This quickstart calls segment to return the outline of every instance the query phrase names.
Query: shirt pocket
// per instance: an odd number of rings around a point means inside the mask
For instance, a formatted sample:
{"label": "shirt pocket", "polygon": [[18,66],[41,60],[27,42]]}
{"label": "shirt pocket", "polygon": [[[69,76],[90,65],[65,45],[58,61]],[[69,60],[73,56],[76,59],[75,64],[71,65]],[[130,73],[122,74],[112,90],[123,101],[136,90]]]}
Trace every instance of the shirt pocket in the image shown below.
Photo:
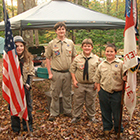
{"label": "shirt pocket", "polygon": [[71,57],[72,55],[72,48],[71,47],[67,47],[66,50],[66,55],[67,57]]}
{"label": "shirt pocket", "polygon": [[90,70],[89,68],[90,72],[94,72],[94,74],[97,68],[97,65],[95,64],[91,64],[90,66]]}
{"label": "shirt pocket", "polygon": [[53,56],[54,58],[60,56],[60,49],[59,48],[55,49],[54,47],[53,52]]}
{"label": "shirt pocket", "polygon": [[112,76],[114,80],[118,80],[121,79],[121,70],[118,66],[118,68],[114,68],[112,71]]}
{"label": "shirt pocket", "polygon": [[109,68],[101,68],[101,75],[103,79],[107,77],[108,77],[109,72],[108,69]]}
{"label": "shirt pocket", "polygon": [[84,63],[77,63],[77,68],[79,71],[83,71],[84,69]]}

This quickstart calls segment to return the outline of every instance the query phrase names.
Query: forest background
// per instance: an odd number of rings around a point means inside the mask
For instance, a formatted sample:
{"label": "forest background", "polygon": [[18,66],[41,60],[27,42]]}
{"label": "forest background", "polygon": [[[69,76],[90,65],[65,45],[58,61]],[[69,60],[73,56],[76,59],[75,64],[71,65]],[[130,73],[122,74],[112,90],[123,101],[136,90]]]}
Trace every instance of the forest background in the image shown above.
{"label": "forest background", "polygon": [[[48,98],[45,93],[49,91],[50,87],[50,80],[47,79],[39,82],[33,82],[32,90],[33,108],[33,112],[32,112],[34,120],[33,128],[34,130],[33,135],[30,139],[39,140],[43,140],[66,139],[66,140],[70,139],[85,140],[83,139],[90,140],[94,139],[103,140],[110,140],[108,139],[115,140],[116,136],[112,131],[109,137],[104,137],[102,130],[101,111],[99,105],[99,98],[96,99],[96,118],[99,122],[93,124],[86,119],[86,111],[84,107],[84,111],[83,109],[81,120],[79,124],[74,125],[70,124],[71,118],[66,117],[62,114],[57,118],[55,122],[48,121],[49,113],[48,108]],[[80,46],[81,43],[84,38],[89,37],[93,40],[94,44],[94,51],[99,51],[103,49],[103,45],[108,41],[110,42],[114,42],[119,49],[123,49],[123,33],[124,29],[104,30],[86,30],[80,29],[82,30],[74,30],[73,32],[76,46]],[[71,0],[71,2],[82,5],[93,10],[103,13],[125,20],[124,14],[125,8],[125,0]],[[138,78],[137,83],[137,104],[133,116],[132,121],[129,121],[129,116],[128,112],[124,106],[123,112],[123,126],[125,127],[122,140],[136,140],[140,139],[140,112],[139,114],[140,108],[140,73],[138,73],[137,78]],[[0,107],[1,105],[0,112],[0,139],[3,140],[14,139],[14,140],[18,139],[17,137],[15,137],[12,131],[11,126],[10,116],[7,102],[3,99],[2,94],[2,64],[3,60],[0,58]],[[55,37],[55,32],[52,30],[36,30],[32,31],[24,31],[23,36],[27,43],[28,40],[28,47],[36,44],[42,45],[47,45],[47,43]],[[46,0],[5,0],[8,13],[10,18],[31,8],[45,1]],[[0,21],[3,21],[3,13],[2,11],[3,7],[2,0],[0,0]],[[18,138],[21,139],[29,139],[26,134],[23,130]],[[140,22],[140,0],[137,0],[139,15],[139,24]],[[68,37],[72,39],[72,30],[67,31]],[[21,32],[13,30],[13,36],[17,35]],[[0,31],[0,36],[4,38],[4,31]],[[139,47],[140,48],[140,36],[139,39]],[[140,32],[140,23],[139,25],[139,34]],[[140,56],[140,49],[139,53]]]}
{"label": "forest background", "polygon": [[[124,45],[124,43],[123,38],[124,40],[123,33],[124,29],[101,30],[94,29],[90,30],[81,29],[81,30],[77,29],[79,30],[74,29],[76,30],[68,30],[67,32],[67,36],[73,40],[75,44],[81,44],[82,40],[86,38],[91,38],[94,43],[94,48],[93,52],[98,54],[102,57],[102,50],[104,49],[104,45],[108,42],[115,43],[117,47],[117,49],[123,49]],[[102,13],[125,20],[125,0],[66,0],[73,3],[81,5],[85,7],[101,13]],[[33,30],[23,31],[22,35],[28,45],[28,47],[42,45],[47,46],[47,43],[53,39],[56,35],[54,30],[45,30],[39,29],[41,30]],[[51,0],[5,0],[6,4],[6,6],[10,18],[15,16],[42,3]],[[3,21],[3,7],[2,0],[0,0],[0,21]],[[137,0],[138,16],[138,23],[140,23],[140,4],[140,0]],[[13,29],[13,35],[18,35],[21,33],[18,31],[14,31]],[[137,44],[140,50],[140,36],[138,38]],[[4,38],[4,31],[0,31],[0,36]],[[138,31],[140,35],[140,24],[138,26]]]}

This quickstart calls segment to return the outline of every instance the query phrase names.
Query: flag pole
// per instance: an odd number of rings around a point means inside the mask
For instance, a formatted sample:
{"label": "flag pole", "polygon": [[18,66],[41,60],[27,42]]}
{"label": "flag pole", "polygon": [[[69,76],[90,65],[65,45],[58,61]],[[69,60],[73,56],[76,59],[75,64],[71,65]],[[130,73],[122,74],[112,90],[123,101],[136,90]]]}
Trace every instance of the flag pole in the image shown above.
{"label": "flag pole", "polygon": [[122,120],[122,116],[123,108],[124,100],[125,86],[125,81],[123,81],[123,88],[121,98],[121,104],[120,113],[119,126],[117,135],[117,139],[121,138],[120,137],[121,125]]}
{"label": "flag pole", "polygon": [[31,136],[31,132],[29,128],[29,124],[27,120],[26,122],[27,130],[28,130],[29,136]]}

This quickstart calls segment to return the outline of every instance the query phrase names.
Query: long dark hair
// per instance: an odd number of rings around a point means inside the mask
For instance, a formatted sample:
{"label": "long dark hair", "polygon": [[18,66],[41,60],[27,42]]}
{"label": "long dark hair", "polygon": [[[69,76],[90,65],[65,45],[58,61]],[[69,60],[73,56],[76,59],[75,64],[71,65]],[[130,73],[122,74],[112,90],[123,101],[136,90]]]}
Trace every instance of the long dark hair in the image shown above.
{"label": "long dark hair", "polygon": [[33,59],[33,57],[29,51],[27,49],[25,45],[24,48],[25,46],[23,54],[24,56],[24,62],[28,62]]}

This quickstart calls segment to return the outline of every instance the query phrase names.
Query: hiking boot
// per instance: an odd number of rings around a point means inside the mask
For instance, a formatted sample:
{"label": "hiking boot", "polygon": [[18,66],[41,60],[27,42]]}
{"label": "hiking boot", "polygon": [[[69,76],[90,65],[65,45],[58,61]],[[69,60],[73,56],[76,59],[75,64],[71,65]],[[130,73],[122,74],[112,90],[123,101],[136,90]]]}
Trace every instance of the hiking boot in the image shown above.
{"label": "hiking boot", "polygon": [[121,131],[119,136],[119,133],[116,133],[118,138],[122,138],[123,134]]}
{"label": "hiking boot", "polygon": [[18,130],[17,132],[13,132],[13,136],[15,137],[21,134],[20,133]]}
{"label": "hiking boot", "polygon": [[55,116],[49,116],[48,120],[50,121],[54,121],[55,120]]}
{"label": "hiking boot", "polygon": [[105,130],[104,133],[105,136],[109,135],[110,131],[109,130]]}
{"label": "hiking boot", "polygon": [[78,123],[76,122],[80,121],[80,117],[75,117],[77,118],[73,118],[71,121],[71,123]]}

